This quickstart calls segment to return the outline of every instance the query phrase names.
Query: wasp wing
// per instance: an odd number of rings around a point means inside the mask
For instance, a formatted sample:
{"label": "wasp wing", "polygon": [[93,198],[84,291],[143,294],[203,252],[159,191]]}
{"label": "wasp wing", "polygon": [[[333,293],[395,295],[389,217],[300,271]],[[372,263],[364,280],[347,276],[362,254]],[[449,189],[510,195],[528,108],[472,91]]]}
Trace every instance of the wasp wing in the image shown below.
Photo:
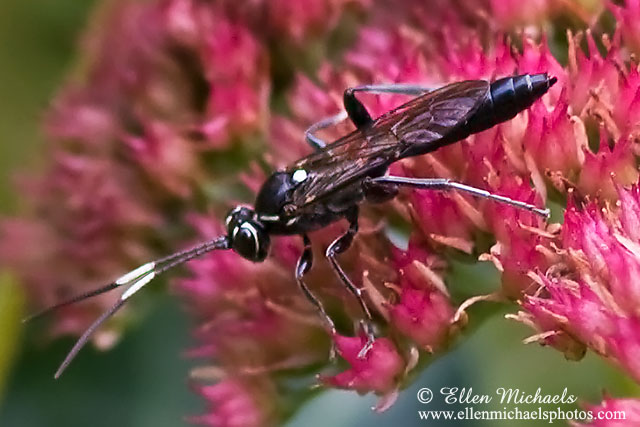
{"label": "wasp wing", "polygon": [[395,162],[407,148],[419,145],[426,147],[433,143],[434,149],[438,147],[437,142],[461,125],[476,111],[489,92],[489,82],[479,80],[454,83],[443,87],[416,98],[381,116],[364,129],[359,129],[345,136],[291,165],[289,171],[304,169],[307,173],[307,178],[295,188],[293,195],[293,204],[300,207],[318,200],[373,174]]}
{"label": "wasp wing", "polygon": [[432,145],[434,150],[440,147],[434,143],[449,135],[453,130],[465,124],[466,120],[477,111],[482,102],[489,93],[490,83],[482,80],[473,80],[454,83],[443,87],[412,100],[383,115],[376,120],[374,126],[382,131],[387,131],[395,135],[402,144],[406,147],[424,146],[426,150]]}

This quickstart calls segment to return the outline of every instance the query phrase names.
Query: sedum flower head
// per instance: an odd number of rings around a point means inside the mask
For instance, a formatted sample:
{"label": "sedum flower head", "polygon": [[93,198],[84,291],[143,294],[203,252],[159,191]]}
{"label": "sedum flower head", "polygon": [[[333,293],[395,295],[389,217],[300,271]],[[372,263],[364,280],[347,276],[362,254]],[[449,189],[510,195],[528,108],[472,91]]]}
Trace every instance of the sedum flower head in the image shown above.
{"label": "sedum flower head", "polygon": [[640,368],[635,357],[638,348],[638,301],[640,294],[638,279],[640,271],[639,242],[629,237],[620,218],[622,211],[628,213],[639,202],[637,186],[630,190],[620,189],[620,205],[616,208],[599,208],[593,202],[580,209],[572,205],[566,212],[564,225],[557,249],[559,263],[545,275],[540,271],[536,277],[542,287],[534,295],[526,296],[522,306],[528,311],[528,319],[537,324],[541,331],[548,333],[553,341],[553,334],[566,335],[622,366],[636,380],[640,379]]}

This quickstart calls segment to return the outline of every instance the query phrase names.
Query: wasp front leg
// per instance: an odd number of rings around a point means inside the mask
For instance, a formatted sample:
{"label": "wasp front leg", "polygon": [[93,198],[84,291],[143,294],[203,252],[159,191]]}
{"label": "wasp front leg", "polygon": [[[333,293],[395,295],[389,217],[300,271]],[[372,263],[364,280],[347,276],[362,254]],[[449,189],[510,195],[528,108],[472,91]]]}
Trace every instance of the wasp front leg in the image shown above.
{"label": "wasp front leg", "polygon": [[330,359],[334,359],[336,351],[334,346],[333,339],[337,332],[333,321],[327,313],[322,303],[311,291],[303,280],[303,276],[311,269],[313,262],[313,256],[311,242],[306,234],[301,237],[303,237],[304,249],[298,261],[295,272],[296,280],[298,285],[307,299],[314,305],[321,316],[326,325],[331,338],[331,342]]}

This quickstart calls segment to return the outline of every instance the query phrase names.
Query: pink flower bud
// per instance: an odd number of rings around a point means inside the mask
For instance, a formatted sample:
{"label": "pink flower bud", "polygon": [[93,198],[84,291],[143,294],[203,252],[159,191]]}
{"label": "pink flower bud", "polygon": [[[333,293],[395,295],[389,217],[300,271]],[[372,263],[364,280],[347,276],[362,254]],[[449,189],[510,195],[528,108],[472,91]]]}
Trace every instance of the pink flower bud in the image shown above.
{"label": "pink flower bud", "polygon": [[372,347],[365,357],[359,359],[358,355],[366,342],[366,336],[354,337],[346,337],[337,334],[334,338],[339,355],[351,365],[350,369],[334,376],[320,376],[320,380],[324,383],[335,387],[354,390],[362,394],[370,392],[381,394],[394,390],[397,386],[404,368],[404,361],[397,351],[393,342],[385,338],[380,338],[375,341]]}

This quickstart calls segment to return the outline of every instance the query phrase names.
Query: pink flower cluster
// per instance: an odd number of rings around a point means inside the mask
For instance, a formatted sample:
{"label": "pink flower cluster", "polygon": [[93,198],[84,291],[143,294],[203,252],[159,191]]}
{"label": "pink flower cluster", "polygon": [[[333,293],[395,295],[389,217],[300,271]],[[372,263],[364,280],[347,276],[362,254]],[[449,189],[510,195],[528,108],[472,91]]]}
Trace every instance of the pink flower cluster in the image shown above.
{"label": "pink flower cluster", "polygon": [[570,205],[565,214],[565,221],[559,236],[554,241],[553,266],[545,271],[531,272],[531,277],[541,286],[535,293],[525,296],[521,306],[527,311],[521,314],[523,320],[535,324],[540,331],[539,341],[560,348],[569,357],[575,357],[575,351],[582,346],[587,346],[599,354],[621,365],[636,381],[640,381],[640,367],[637,356],[640,346],[638,336],[640,320],[637,303],[640,292],[640,243],[637,226],[640,210],[640,193],[635,185],[629,190],[619,188],[619,206],[599,208],[594,202],[580,208]]}
{"label": "pink flower cluster", "polygon": [[[112,279],[116,272],[126,270],[176,245],[176,238],[162,233],[191,210],[202,187],[212,176],[203,157],[231,145],[234,136],[259,133],[266,116],[269,86],[265,68],[269,62],[252,33],[214,10],[197,2],[164,1],[151,4],[119,2],[104,13],[102,26],[88,34],[83,43],[87,60],[80,71],[84,78],[71,80],[54,102],[46,120],[46,129],[52,142],[48,170],[41,175],[21,179],[24,190],[30,198],[34,213],[31,218],[3,222],[5,237],[0,248],[4,258],[22,271],[27,289],[33,300],[47,306],[67,296]],[[91,304],[68,308],[57,313],[56,333],[80,333],[108,303],[108,298],[98,298]]]}

